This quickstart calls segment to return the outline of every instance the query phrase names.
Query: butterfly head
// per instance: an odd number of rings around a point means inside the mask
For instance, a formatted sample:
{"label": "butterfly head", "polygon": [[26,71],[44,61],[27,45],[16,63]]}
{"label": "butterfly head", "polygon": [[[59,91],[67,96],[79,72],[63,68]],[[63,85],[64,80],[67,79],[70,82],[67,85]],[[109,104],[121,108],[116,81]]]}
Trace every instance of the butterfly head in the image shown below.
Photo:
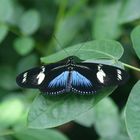
{"label": "butterfly head", "polygon": [[75,64],[73,63],[77,62],[79,62],[83,61],[76,56],[69,56],[67,59],[67,63]]}
{"label": "butterfly head", "polygon": [[67,64],[73,64],[75,62],[74,57],[75,56],[69,56],[67,59]]}

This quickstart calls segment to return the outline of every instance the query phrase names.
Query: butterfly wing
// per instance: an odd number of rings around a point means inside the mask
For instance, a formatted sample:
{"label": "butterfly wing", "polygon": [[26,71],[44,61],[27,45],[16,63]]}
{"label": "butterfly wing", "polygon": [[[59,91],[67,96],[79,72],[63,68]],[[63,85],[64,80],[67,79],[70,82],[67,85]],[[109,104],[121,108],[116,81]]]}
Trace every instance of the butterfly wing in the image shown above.
{"label": "butterfly wing", "polygon": [[45,92],[49,94],[61,93],[65,91],[65,87],[66,85],[68,72],[66,71],[65,73],[65,65],[64,65],[61,63],[53,63],[55,64],[45,65],[47,66],[38,67],[28,70],[22,73],[17,76],[16,81],[18,85],[24,88],[36,88],[43,92]]}
{"label": "butterfly wing", "polygon": [[65,92],[66,92],[66,87],[68,78],[69,72],[64,69],[66,68],[58,68],[60,69],[55,69],[50,71],[47,75],[47,76],[44,80],[40,88],[39,88],[41,92],[48,94],[61,94]]}
{"label": "butterfly wing", "polygon": [[[40,67],[35,67],[37,68],[33,68],[26,71],[18,75],[16,79],[17,84],[21,87],[26,88],[38,88],[40,86],[38,77],[37,77],[41,71],[42,71]],[[43,80],[43,77],[42,78]]]}
{"label": "butterfly wing", "polygon": [[129,78],[129,74],[124,70],[120,68],[114,66],[102,64],[90,63],[83,63],[83,65],[87,66],[90,70],[94,70],[95,72],[96,79],[98,82],[99,83],[103,85],[104,86],[108,86],[121,85],[125,83],[128,79]]}
{"label": "butterfly wing", "polygon": [[126,71],[116,67],[107,65],[92,63],[80,63],[78,64],[77,64],[73,72],[72,77],[72,91],[75,92],[82,94],[89,94],[94,93],[104,87],[112,86],[117,85],[123,84],[128,79],[128,75]]}
{"label": "butterfly wing", "polygon": [[96,79],[95,72],[96,74],[96,67],[94,67],[91,71],[87,66],[85,67],[86,66],[82,67],[84,66],[80,64],[78,66],[77,64],[73,72],[72,73],[72,83],[71,81],[72,90],[73,92],[83,94],[89,94],[94,93],[101,88],[101,84],[98,84],[97,80]]}

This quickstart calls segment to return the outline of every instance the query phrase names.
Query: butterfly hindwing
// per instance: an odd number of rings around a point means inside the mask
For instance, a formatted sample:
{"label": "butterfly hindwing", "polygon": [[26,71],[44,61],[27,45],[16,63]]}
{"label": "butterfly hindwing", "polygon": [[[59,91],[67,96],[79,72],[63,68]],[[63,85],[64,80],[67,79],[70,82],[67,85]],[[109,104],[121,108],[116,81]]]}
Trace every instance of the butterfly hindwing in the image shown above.
{"label": "butterfly hindwing", "polygon": [[92,85],[91,81],[77,71],[72,71],[72,75],[71,73],[72,77],[71,75],[72,79],[72,85],[75,86],[80,86],[91,87]]}
{"label": "butterfly hindwing", "polygon": [[64,87],[65,87],[67,82],[67,78],[69,74],[69,72],[67,71],[62,72],[60,75],[57,76],[51,81],[50,82],[48,85],[48,88],[55,88],[60,86],[61,88],[61,86]]}
{"label": "butterfly hindwing", "polygon": [[[77,93],[84,94],[89,94],[94,93],[101,88],[101,84],[98,84],[95,74],[97,72],[94,70],[90,70],[90,68],[86,66],[80,64],[76,65],[76,66],[73,72],[72,79],[72,91]],[[96,69],[96,68],[97,67],[93,68]]]}
{"label": "butterfly hindwing", "polygon": [[64,69],[62,68],[60,68],[58,69],[53,70],[53,68],[48,75],[47,78],[45,78],[40,88],[39,88],[41,92],[43,92],[47,94],[60,94],[65,92],[66,87],[67,83],[68,71],[64,71]]}

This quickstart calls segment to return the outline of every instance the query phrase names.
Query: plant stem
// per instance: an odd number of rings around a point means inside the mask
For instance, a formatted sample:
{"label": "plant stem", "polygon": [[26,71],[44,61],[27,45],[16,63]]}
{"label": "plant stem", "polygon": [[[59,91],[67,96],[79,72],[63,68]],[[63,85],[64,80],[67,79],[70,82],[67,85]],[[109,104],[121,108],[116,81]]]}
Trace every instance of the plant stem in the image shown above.
{"label": "plant stem", "polygon": [[135,67],[125,63],[121,62],[124,66],[129,68],[140,72],[140,68]]}
{"label": "plant stem", "polygon": [[[66,0],[61,0],[59,7],[58,13],[56,18],[55,25],[55,31],[57,30],[60,20],[65,16],[65,12],[67,4],[68,1]],[[53,33],[55,34],[55,32]]]}

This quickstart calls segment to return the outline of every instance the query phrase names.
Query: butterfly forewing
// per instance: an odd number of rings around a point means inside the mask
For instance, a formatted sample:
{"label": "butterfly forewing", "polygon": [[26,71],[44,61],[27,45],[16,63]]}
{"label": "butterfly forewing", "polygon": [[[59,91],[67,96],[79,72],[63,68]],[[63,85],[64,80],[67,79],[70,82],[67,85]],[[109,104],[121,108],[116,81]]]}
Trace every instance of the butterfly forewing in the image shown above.
{"label": "butterfly forewing", "polygon": [[38,84],[38,78],[37,77],[41,70],[41,68],[37,67],[38,68],[34,68],[26,71],[18,75],[16,79],[17,84],[22,87],[27,88],[37,88],[41,85]]}
{"label": "butterfly forewing", "polygon": [[41,89],[39,88],[44,88],[44,87],[46,83],[43,81],[46,81],[54,76],[55,77],[56,72],[55,74],[54,72],[52,77],[52,72],[51,70],[63,64],[55,63],[55,64],[51,64],[46,66],[37,67],[32,69],[30,69],[18,75],[16,79],[17,84],[22,87],[29,88],[36,88]]}
{"label": "butterfly forewing", "polygon": [[90,75],[94,76],[94,80],[97,84],[101,84],[101,86],[105,86],[120,85],[127,81],[129,76],[127,72],[124,70],[117,67],[103,64],[91,63],[82,63],[81,65],[89,68],[89,72],[90,70],[92,74],[88,75],[90,76]]}

